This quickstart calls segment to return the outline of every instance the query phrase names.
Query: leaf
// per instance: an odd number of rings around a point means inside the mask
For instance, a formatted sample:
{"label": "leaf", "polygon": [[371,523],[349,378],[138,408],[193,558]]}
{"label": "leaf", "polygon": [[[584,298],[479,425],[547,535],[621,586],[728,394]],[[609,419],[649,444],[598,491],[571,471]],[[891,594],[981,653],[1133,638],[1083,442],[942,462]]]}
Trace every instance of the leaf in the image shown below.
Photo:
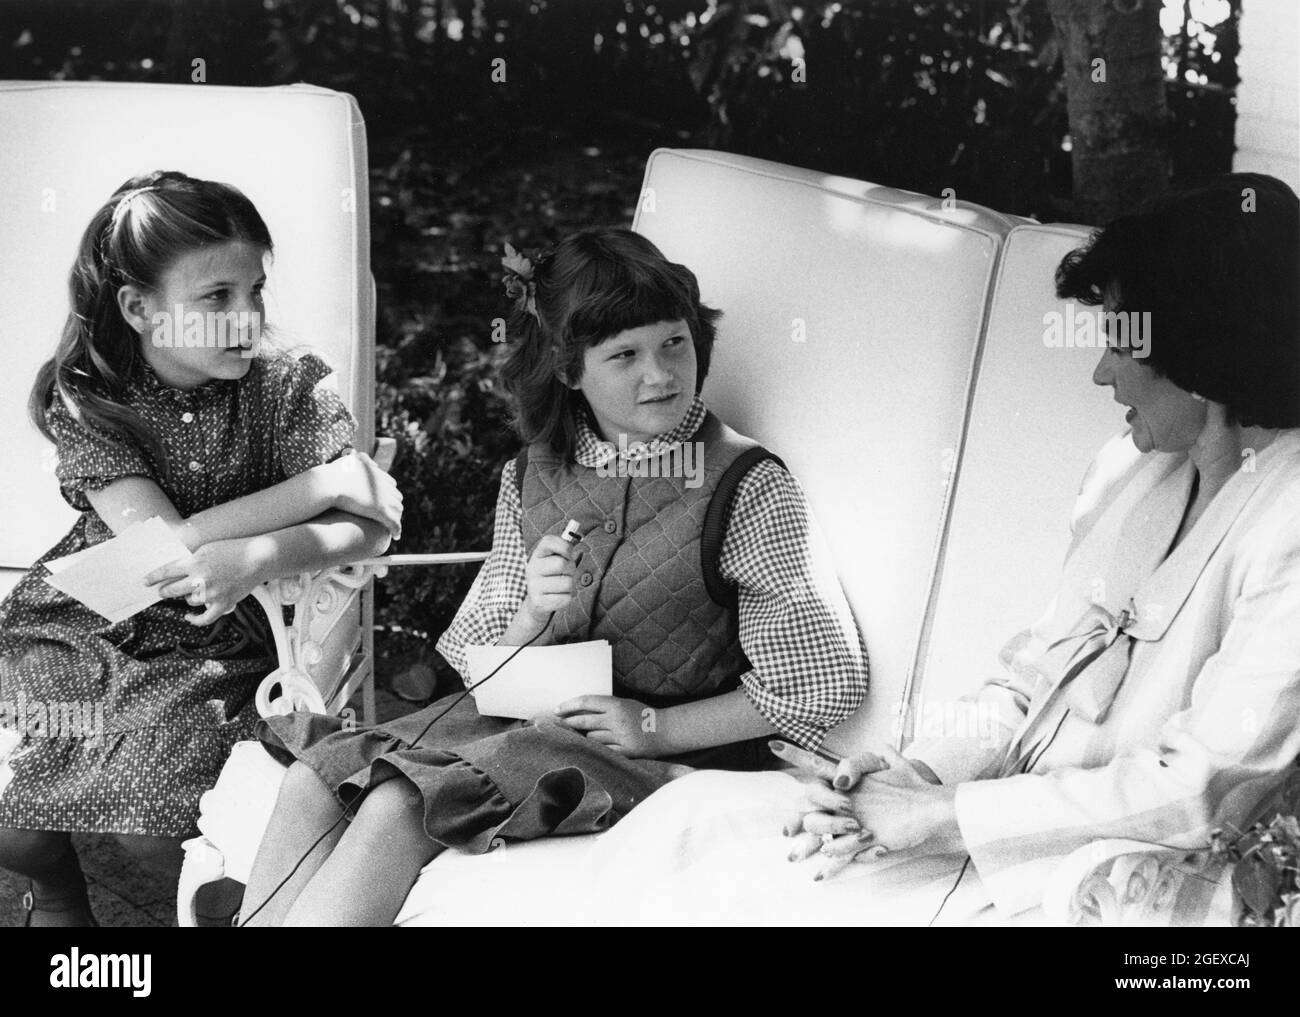
{"label": "leaf", "polygon": [[1278,894],[1281,882],[1281,874],[1267,855],[1253,853],[1237,864],[1233,872],[1233,885],[1245,905],[1254,915],[1263,916],[1271,913],[1278,903]]}
{"label": "leaf", "polygon": [[525,280],[531,280],[533,273],[533,266],[530,260],[515,250],[509,242],[504,243],[505,256],[501,260],[501,264],[506,271]]}

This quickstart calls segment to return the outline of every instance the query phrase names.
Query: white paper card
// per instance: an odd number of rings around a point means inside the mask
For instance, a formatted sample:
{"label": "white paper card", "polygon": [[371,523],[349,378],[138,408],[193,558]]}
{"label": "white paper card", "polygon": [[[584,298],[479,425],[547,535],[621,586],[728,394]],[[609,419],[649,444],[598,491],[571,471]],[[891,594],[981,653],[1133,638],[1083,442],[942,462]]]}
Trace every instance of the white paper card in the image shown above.
{"label": "white paper card", "polygon": [[46,582],[84,604],[114,623],[124,620],[162,599],[157,592],[159,586],[145,586],[144,577],[156,568],[189,555],[190,551],[162,520],[156,516],[146,521],[132,525],[115,537],[92,547],[44,564],[50,574],[44,577]]}
{"label": "white paper card", "polygon": [[471,680],[476,684],[488,676],[518,649],[518,655],[473,692],[480,715],[528,720],[543,714],[550,714],[558,704],[580,695],[612,695],[612,651],[608,641],[600,640],[539,647],[485,646],[467,646],[466,651]]}

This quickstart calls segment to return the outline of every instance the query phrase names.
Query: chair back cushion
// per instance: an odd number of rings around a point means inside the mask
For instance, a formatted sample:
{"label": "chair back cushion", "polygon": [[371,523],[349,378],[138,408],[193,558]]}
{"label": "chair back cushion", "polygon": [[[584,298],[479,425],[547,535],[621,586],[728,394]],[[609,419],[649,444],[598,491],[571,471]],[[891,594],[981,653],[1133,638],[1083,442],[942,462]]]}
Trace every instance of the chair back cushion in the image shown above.
{"label": "chair back cushion", "polygon": [[723,420],[780,455],[804,486],[839,567],[840,577],[871,654],[871,689],[866,706],[836,737],[837,744],[887,736],[891,714],[903,697],[927,610],[935,558],[946,515],[947,481],[960,440],[967,396],[1005,218],[964,206],[946,216],[935,200],[748,158],[709,152],[657,151],[649,162],[634,227],[699,276],[704,302],[724,311],[704,398]]}
{"label": "chair back cushion", "polygon": [[1033,224],[1014,227],[1004,240],[957,477],[941,572],[919,659],[906,735],[940,735],[954,713],[949,704],[999,671],[998,651],[1008,638],[1040,617],[1050,599],[1069,541],[1069,515],[1088,464],[1107,439],[1124,427],[1123,414],[1108,391],[1091,384],[1091,374],[1102,352],[1094,347],[1048,345],[1049,314],[1068,315],[1065,303],[1054,298],[1054,271],[1063,256],[1086,240],[1088,231],[1083,227]]}

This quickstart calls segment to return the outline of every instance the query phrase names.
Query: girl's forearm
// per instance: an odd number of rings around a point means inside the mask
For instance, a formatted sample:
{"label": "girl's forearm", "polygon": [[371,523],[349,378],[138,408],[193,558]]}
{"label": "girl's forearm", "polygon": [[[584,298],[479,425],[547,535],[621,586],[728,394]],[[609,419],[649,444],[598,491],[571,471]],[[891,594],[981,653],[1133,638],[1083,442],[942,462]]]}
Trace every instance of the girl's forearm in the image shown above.
{"label": "girl's forearm", "polygon": [[742,688],[730,692],[699,701],[666,708],[660,711],[658,755],[665,756],[775,734],[777,729],[756,709]]}
{"label": "girl's forearm", "polygon": [[259,582],[263,582],[305,572],[316,571],[383,554],[389,546],[391,536],[384,524],[336,510],[326,512],[311,520],[246,538],[249,552],[254,562]]}
{"label": "girl's forearm", "polygon": [[333,497],[317,466],[273,486],[199,512],[173,525],[173,529],[191,551],[205,544],[220,540],[258,537],[316,520],[333,507]]}

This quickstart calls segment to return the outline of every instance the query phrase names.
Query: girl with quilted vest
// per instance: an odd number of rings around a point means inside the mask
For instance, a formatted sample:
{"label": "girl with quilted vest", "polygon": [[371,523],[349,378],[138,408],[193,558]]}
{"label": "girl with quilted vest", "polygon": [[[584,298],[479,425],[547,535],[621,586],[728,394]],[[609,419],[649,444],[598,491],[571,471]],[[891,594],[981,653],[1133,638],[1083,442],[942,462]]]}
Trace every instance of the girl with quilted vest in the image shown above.
{"label": "girl with quilted vest", "polygon": [[[467,646],[524,646],[604,639],[612,646],[613,696],[581,696],[530,722],[482,716],[464,693],[382,726],[348,730],[340,719],[304,713],[265,720],[258,736],[290,768],[248,884],[243,906],[244,924],[388,924],[394,919],[422,867],[448,846],[477,853],[513,840],[604,831],[663,784],[695,767],[760,770],[769,764],[765,741],[774,734],[810,749],[862,702],[868,680],[864,648],[798,485],[778,459],[710,414],[698,395],[708,372],[718,312],[701,305],[696,277],[631,230],[601,229],[573,234],[533,265],[507,247],[506,267],[515,342],[502,370],[525,449],[502,470],[492,551],[438,649],[468,681]],[[576,544],[560,537],[570,519],[580,524]]]}

